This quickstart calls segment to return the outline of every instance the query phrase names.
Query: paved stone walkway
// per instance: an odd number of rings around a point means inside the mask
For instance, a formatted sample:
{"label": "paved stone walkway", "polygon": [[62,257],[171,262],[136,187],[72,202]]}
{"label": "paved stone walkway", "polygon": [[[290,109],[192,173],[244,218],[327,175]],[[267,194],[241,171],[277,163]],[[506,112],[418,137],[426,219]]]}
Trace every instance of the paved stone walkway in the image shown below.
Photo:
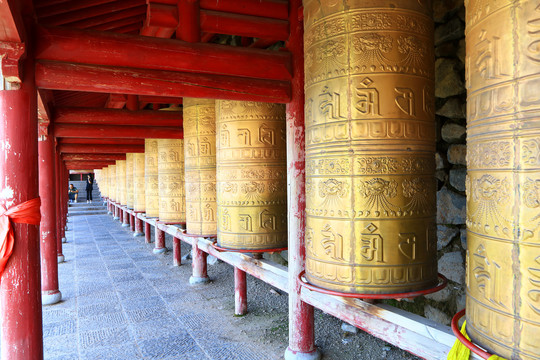
{"label": "paved stone walkway", "polygon": [[[153,255],[149,245],[144,244],[144,238],[133,238],[131,232],[107,215],[73,216],[69,218],[68,243],[62,248],[67,262],[59,265],[60,289],[63,295],[63,302],[43,308],[45,359],[57,360],[86,359],[131,359],[186,359],[257,359],[264,360],[280,358],[284,349],[278,348],[272,353],[238,336],[229,336],[236,319],[225,308],[228,318],[205,310],[205,302],[224,302],[223,298],[211,299],[205,295],[213,284],[194,287],[187,285],[190,263],[183,266],[184,277],[165,263],[166,259]],[[235,297],[231,288],[230,297]]]}

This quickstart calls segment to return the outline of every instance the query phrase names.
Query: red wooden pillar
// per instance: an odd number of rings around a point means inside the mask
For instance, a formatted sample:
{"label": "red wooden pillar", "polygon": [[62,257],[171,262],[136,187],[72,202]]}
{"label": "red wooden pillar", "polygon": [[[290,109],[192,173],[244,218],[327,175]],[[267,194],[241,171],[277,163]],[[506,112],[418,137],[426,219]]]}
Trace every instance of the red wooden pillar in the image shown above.
{"label": "red wooden pillar", "polygon": [[[6,360],[43,359],[42,313],[40,270],[39,227],[35,225],[13,223],[14,237],[14,245],[13,252],[1,277],[0,288],[0,325],[1,358]],[[25,42],[28,53],[26,59],[21,63],[23,78],[19,88],[12,90],[0,90],[0,145],[2,152],[0,159],[0,203],[8,208],[18,205],[39,196],[38,175],[38,148],[37,95],[34,76],[34,63],[31,43]],[[0,89],[4,88],[5,78],[0,75]],[[6,6],[4,2],[1,6],[4,11]],[[26,34],[32,33],[28,28]]]}
{"label": "red wooden pillar", "polygon": [[314,308],[300,300],[301,287],[298,281],[298,277],[305,267],[305,159],[305,147],[304,138],[305,134],[304,119],[304,68],[302,0],[290,0],[289,8],[290,35],[287,46],[293,57],[292,100],[287,105],[287,136],[288,182],[288,200],[289,208],[288,223],[289,245],[288,249],[289,261],[289,345],[285,353],[285,360],[311,360],[320,359],[321,356],[314,343]]}
{"label": "red wooden pillar", "polygon": [[61,204],[62,208],[62,227],[61,229],[62,233],[62,237],[60,245],[60,251],[62,246],[61,243],[67,242],[65,231],[69,228],[67,227],[68,207],[68,200],[69,178],[69,171],[66,166],[64,161],[60,161],[63,171],[62,179],[63,189],[63,194],[62,196],[63,200]]}
{"label": "red wooden pillar", "polygon": [[[56,183],[55,164],[56,160],[55,153],[54,136],[47,135],[40,138],[38,143],[39,155],[39,191],[41,199],[41,213],[40,232],[41,240],[40,244],[41,256],[41,279],[42,301],[43,305],[47,305],[54,304],[60,301],[62,296],[59,290],[58,273],[57,246],[56,217]],[[48,131],[52,135],[52,125],[50,125]]]}
{"label": "red wooden pillar", "polygon": [[134,217],[135,228],[133,236],[136,237],[143,236],[144,234],[143,225],[143,221],[139,218],[138,217],[136,213]]}
{"label": "red wooden pillar", "polygon": [[157,225],[158,225],[156,220],[155,233],[155,246],[153,250],[154,255],[155,254],[160,254],[164,253],[168,250],[165,246],[165,232],[159,229]]}
{"label": "red wooden pillar", "polygon": [[57,183],[56,187],[57,191],[58,207],[56,212],[57,214],[56,222],[57,226],[57,237],[56,241],[57,262],[60,263],[64,262],[64,256],[62,252],[62,243],[64,239],[64,232],[63,219],[64,203],[65,199],[64,194],[64,172],[62,163],[60,159],[60,154],[58,151],[56,154],[56,163]]}
{"label": "red wooden pillar", "polygon": [[144,230],[145,236],[145,242],[149,244],[150,243],[152,242],[151,237],[151,227],[150,223],[146,222],[145,223],[145,232]]}
{"label": "red wooden pillar", "polygon": [[175,237],[173,237],[173,266],[181,266],[181,242],[179,238]]}
{"label": "red wooden pillar", "polygon": [[247,314],[247,288],[246,273],[234,266],[235,293],[235,315],[240,316]]}
{"label": "red wooden pillar", "polygon": [[130,225],[129,223],[130,227],[130,228],[132,232],[135,232],[135,216],[130,214],[129,217]]}

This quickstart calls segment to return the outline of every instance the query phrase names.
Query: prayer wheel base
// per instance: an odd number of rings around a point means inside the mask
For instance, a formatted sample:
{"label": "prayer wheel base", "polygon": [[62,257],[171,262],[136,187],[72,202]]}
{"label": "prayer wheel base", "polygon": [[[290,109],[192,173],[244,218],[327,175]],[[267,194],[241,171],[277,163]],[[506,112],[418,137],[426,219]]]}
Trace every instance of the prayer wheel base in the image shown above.
{"label": "prayer wheel base", "polygon": [[130,226],[129,223],[124,223],[123,222],[122,227],[129,227]]}
{"label": "prayer wheel base", "polygon": [[229,252],[250,253],[267,253],[265,252],[271,253],[282,252],[288,250],[288,248],[286,247],[279,248],[257,249],[241,249],[222,247],[217,244],[215,241],[212,245],[215,249],[221,252]]}
{"label": "prayer wheel base", "polygon": [[144,233],[140,232],[135,232],[133,235],[133,237],[141,237],[145,235]]}
{"label": "prayer wheel base", "polygon": [[300,284],[310,290],[330,295],[350,298],[367,299],[395,299],[412,298],[433,293],[441,290],[447,286],[448,281],[446,277],[439,273],[438,276],[438,283],[424,289],[398,293],[397,292],[384,294],[380,293],[372,293],[344,292],[326,289],[308,282],[305,271],[302,271],[299,275]]}

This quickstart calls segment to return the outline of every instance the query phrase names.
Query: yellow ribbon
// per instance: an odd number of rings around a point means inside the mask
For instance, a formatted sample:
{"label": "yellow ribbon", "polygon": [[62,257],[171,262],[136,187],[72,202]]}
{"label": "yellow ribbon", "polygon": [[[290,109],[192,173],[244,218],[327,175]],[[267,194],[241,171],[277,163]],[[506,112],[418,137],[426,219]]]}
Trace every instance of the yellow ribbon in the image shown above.
{"label": "yellow ribbon", "polygon": [[[471,351],[463,344],[458,340],[457,338],[447,357],[447,360],[469,360]],[[470,341],[470,337],[467,335],[466,330],[466,322],[464,322],[461,328],[460,332]]]}

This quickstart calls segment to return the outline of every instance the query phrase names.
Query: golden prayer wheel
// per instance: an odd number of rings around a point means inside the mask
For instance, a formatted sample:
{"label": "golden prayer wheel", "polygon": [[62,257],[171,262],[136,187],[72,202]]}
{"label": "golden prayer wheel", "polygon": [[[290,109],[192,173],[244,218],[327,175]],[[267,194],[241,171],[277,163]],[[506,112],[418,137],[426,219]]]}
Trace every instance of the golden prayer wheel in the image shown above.
{"label": "golden prayer wheel", "polygon": [[109,199],[114,202],[116,202],[116,165],[111,165],[108,167],[109,171],[107,184],[109,196]]}
{"label": "golden prayer wheel", "polygon": [[216,104],[217,152],[217,176],[218,242],[220,247],[242,250],[257,250],[283,248],[287,246],[287,195],[286,172],[285,105],[278,104],[217,100]]}
{"label": "golden prayer wheel", "polygon": [[466,3],[466,80],[468,93],[467,106],[467,160],[468,164],[467,193],[467,295],[466,307],[467,332],[474,342],[491,352],[508,359],[540,359],[540,124],[538,117],[540,110],[540,8],[537,1],[489,1],[470,0]]}
{"label": "golden prayer wheel", "polygon": [[133,153],[127,153],[126,156],[126,205],[129,209],[133,209],[134,196],[133,183]]}
{"label": "golden prayer wheel", "polygon": [[158,139],[158,171],[159,193],[159,220],[166,223],[176,223],[185,222],[185,198],[184,175],[184,151],[183,147],[184,139]]}
{"label": "golden prayer wheel", "polygon": [[184,98],[183,103],[184,134],[186,207],[186,226],[188,234],[205,235],[217,234],[216,176],[216,132],[215,109],[215,99],[204,99]]}
{"label": "golden prayer wheel", "polygon": [[134,202],[133,207],[134,211],[141,212],[145,211],[145,153],[133,153],[133,192]]}
{"label": "golden prayer wheel", "polygon": [[434,115],[434,57],[433,24],[430,1],[406,0],[348,0],[323,2],[307,0],[304,4],[306,163],[306,276],[310,284],[338,292],[364,294],[387,294],[409,292],[431,288],[437,284],[436,231],[436,190],[434,157],[436,137]]}
{"label": "golden prayer wheel", "polygon": [[121,204],[122,205],[126,205],[126,160],[117,160],[116,162],[117,178],[117,202]]}
{"label": "golden prayer wheel", "polygon": [[[100,169],[95,169],[94,172],[94,181],[93,179],[94,185],[97,184],[99,185],[102,181],[102,170]],[[100,190],[101,196],[105,197],[106,196],[103,190]]]}
{"label": "golden prayer wheel", "polygon": [[104,167],[101,171],[100,176],[99,183],[98,181],[98,186],[102,195],[102,196],[107,198],[109,197],[108,188],[108,167]]}
{"label": "golden prayer wheel", "polygon": [[158,139],[145,139],[145,209],[146,217],[159,217],[159,194],[158,171]]}

